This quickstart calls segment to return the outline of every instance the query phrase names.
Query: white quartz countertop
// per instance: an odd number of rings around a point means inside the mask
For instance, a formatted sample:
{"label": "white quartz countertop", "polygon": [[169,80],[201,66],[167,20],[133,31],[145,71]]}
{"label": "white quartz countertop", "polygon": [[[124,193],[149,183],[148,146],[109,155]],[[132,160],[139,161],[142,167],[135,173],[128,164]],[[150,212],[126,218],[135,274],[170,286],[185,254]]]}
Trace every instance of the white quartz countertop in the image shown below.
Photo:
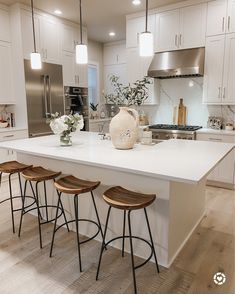
{"label": "white quartz countertop", "polygon": [[196,132],[200,134],[200,133],[203,134],[210,134],[225,135],[229,135],[234,136],[235,134],[235,130],[230,131],[228,130],[219,130],[207,128],[203,128],[196,131]]}
{"label": "white quartz countertop", "polygon": [[197,183],[205,177],[214,167],[221,160],[235,147],[235,144],[203,141],[177,140],[167,140],[153,146],[149,146],[138,144],[131,150],[118,150],[114,148],[111,141],[107,140],[101,140],[96,133],[86,132],[80,132],[73,135],[73,146],[69,147],[63,147],[59,146],[59,136],[50,136],[35,138],[3,142],[0,143],[0,148],[5,148],[14,150],[17,152],[45,158],[50,158],[65,161],[71,161],[86,165],[93,166],[153,177],[160,179],[191,183]]}

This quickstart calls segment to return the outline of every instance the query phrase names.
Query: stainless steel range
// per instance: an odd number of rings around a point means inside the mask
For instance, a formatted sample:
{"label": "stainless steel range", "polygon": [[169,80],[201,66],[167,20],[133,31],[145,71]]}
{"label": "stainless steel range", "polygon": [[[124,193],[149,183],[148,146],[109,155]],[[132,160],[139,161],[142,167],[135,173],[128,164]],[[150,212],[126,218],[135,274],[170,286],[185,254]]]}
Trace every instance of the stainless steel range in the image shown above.
{"label": "stainless steel range", "polygon": [[155,125],[149,126],[149,128],[152,132],[152,136],[153,140],[161,140],[174,139],[178,139],[195,140],[196,138],[196,130],[197,130],[203,127],[199,126],[191,126],[183,125],[185,126],[177,125],[157,124]]}

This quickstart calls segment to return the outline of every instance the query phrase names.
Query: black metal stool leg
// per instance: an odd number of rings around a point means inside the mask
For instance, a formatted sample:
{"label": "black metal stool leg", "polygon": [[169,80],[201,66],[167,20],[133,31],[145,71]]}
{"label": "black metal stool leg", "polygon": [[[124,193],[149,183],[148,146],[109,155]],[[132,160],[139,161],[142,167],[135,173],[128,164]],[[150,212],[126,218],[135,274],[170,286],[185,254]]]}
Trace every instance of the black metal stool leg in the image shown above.
{"label": "black metal stool leg", "polygon": [[46,183],[47,182],[43,181],[44,191],[45,206],[46,214],[46,221],[48,222],[49,219],[48,214],[48,207],[47,198]]}
{"label": "black metal stool leg", "polygon": [[93,203],[95,210],[96,215],[99,227],[100,227],[100,230],[101,234],[103,240],[104,236],[101,225],[100,218],[99,217],[97,208],[95,200],[93,193],[93,191],[91,191],[91,194]]}
{"label": "black metal stool leg", "polygon": [[149,222],[146,208],[144,208],[145,215],[148,229],[151,243],[153,252],[156,265],[158,273],[160,272],[159,269],[159,267],[156,254],[153,240],[151,231]]}
{"label": "black metal stool leg", "polygon": [[2,172],[0,172],[0,186],[1,188],[2,176]]}
{"label": "black metal stool leg", "polygon": [[52,254],[54,242],[55,235],[57,222],[59,210],[59,206],[61,202],[61,193],[62,195],[61,191],[60,194],[58,191],[58,201],[56,211],[56,215],[55,219],[53,232],[51,244],[50,253],[50,257],[52,257]]}
{"label": "black metal stool leg", "polygon": [[36,182],[36,186],[35,184],[36,190],[36,194],[35,192],[36,199],[36,203],[38,215],[37,214],[38,218],[38,223],[39,235],[40,247],[42,250],[42,241],[41,228],[40,213],[39,205],[39,201],[38,186],[39,182]]}
{"label": "black metal stool leg", "polygon": [[129,209],[128,214],[128,219],[129,233],[130,247],[131,255],[132,271],[133,275],[134,289],[134,293],[137,294],[137,290],[136,281],[135,273],[134,258],[133,248],[132,237],[131,224],[131,220],[130,215],[131,211]]}
{"label": "black metal stool leg", "polygon": [[22,206],[23,204],[23,192],[21,178],[20,173],[18,173],[18,177],[20,189],[20,193],[22,200]]}
{"label": "black metal stool leg", "polygon": [[108,211],[105,225],[104,236],[102,244],[99,258],[98,267],[97,269],[96,280],[98,280],[100,267],[101,263],[101,261],[104,249],[106,247],[105,242],[106,235],[107,231],[108,225],[110,214],[111,208],[112,208],[110,205]]}
{"label": "black metal stool leg", "polygon": [[10,199],[11,211],[12,223],[12,227],[13,233],[15,233],[15,229],[14,216],[14,210],[13,201],[12,197],[13,197],[12,193],[11,178],[12,174],[9,174],[8,180],[9,186]]}
{"label": "black metal stool leg", "polygon": [[64,209],[63,204],[61,200],[61,193],[57,190],[56,189],[57,193],[57,194],[59,198],[59,204],[61,208],[62,212],[65,222],[68,232],[70,232],[70,231],[68,223]]}
{"label": "black metal stool leg", "polygon": [[79,224],[78,207],[78,197],[77,193],[74,197],[74,201],[75,217],[76,228],[77,242],[78,252],[79,260],[79,264],[80,272],[82,272],[82,268],[81,255],[80,245],[79,230]]}
{"label": "black metal stool leg", "polygon": [[123,233],[122,248],[122,257],[124,257],[124,253],[125,241],[125,233],[126,219],[126,210],[124,210],[124,214],[123,225]]}
{"label": "black metal stool leg", "polygon": [[[37,198],[33,188],[32,182],[30,181],[29,181],[32,193],[33,193],[33,196],[35,200],[36,206],[37,204],[37,199],[35,198]],[[41,220],[43,220],[43,218],[42,218],[40,210],[39,211]]]}
{"label": "black metal stool leg", "polygon": [[22,206],[20,220],[18,235],[19,238],[21,234],[21,232],[22,224],[24,212],[25,200],[25,198],[27,186],[28,181],[26,180],[25,182],[23,195],[22,198]]}

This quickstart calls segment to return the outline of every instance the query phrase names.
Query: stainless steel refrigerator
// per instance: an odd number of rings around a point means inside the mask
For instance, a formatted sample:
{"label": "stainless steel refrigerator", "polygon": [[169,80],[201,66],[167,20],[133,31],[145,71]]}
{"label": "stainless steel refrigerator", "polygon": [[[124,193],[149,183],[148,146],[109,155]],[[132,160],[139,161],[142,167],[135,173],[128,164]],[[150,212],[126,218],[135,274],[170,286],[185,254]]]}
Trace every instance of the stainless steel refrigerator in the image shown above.
{"label": "stainless steel refrigerator", "polygon": [[42,70],[31,70],[30,60],[24,60],[25,75],[26,85],[27,109],[28,117],[28,128],[30,137],[41,136],[51,134],[52,132],[47,122],[48,114],[58,112],[64,115],[64,102],[63,81],[62,66],[60,65],[45,63],[42,64]]}

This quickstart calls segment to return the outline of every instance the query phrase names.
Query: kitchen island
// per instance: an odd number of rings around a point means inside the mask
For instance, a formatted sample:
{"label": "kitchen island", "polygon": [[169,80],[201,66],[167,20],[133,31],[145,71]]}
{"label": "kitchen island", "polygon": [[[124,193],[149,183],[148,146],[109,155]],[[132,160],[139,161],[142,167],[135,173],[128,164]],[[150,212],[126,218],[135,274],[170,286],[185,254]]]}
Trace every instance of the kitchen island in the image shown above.
{"label": "kitchen island", "polygon": [[[100,180],[102,184],[95,192],[97,203],[102,225],[104,225],[107,211],[107,207],[102,198],[103,193],[109,186],[120,185],[128,189],[145,193],[153,193],[157,194],[157,200],[148,209],[149,217],[159,262],[163,266],[169,267],[197,225],[205,214],[205,196],[206,178],[209,172],[234,148],[235,144],[184,140],[168,140],[152,146],[137,144],[133,150],[115,150],[110,140],[101,140],[97,133],[81,132],[73,135],[73,147],[59,147],[59,136],[51,136],[0,143],[0,148],[6,148],[16,151],[18,161],[28,164],[39,165],[57,171],[61,171],[65,174],[70,174],[87,180]],[[120,235],[122,231],[122,215],[120,211],[113,210],[110,221],[110,227],[108,231],[108,238]],[[146,227],[143,221],[143,211],[137,211],[132,215],[133,233],[144,238],[148,238]],[[95,218],[89,197],[82,195],[79,200],[80,217]],[[135,245],[135,254],[146,258],[149,252],[144,244],[138,241]],[[66,210],[70,216],[73,212],[73,197],[64,197]],[[90,225],[83,225],[80,232],[85,235],[91,235],[93,231]],[[48,192],[55,204],[58,198],[52,184]],[[120,247],[121,243],[117,242],[113,246]],[[130,250],[127,245],[126,251]]]}

